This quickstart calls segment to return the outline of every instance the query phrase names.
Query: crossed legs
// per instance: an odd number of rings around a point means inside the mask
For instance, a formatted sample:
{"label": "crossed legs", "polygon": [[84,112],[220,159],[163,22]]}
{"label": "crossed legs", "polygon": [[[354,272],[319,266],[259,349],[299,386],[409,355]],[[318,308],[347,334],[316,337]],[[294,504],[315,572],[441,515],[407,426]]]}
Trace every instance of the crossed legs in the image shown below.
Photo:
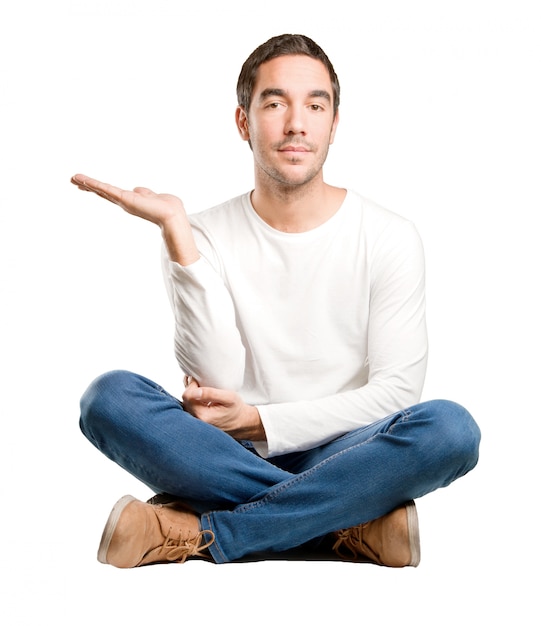
{"label": "crossed legs", "polygon": [[284,551],[338,530],[364,524],[381,517],[405,502],[447,485],[473,468],[477,462],[480,433],[469,413],[459,405],[446,401],[434,401],[420,404],[352,432],[313,450],[281,456],[268,460],[260,458],[249,446],[238,442],[214,427],[199,421],[185,411],[179,401],[149,379],[124,371],[115,371],[101,376],[93,382],[81,400],[81,429],[90,441],[107,456],[158,493],[165,492],[179,498],[200,515],[200,528],[215,537],[208,550],[215,562],[229,562],[260,551]]}

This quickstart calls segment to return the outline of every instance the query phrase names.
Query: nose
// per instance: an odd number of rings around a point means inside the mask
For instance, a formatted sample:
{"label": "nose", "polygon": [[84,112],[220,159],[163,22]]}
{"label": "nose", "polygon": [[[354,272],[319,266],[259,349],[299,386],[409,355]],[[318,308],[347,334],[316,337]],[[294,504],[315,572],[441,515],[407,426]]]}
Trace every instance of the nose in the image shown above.
{"label": "nose", "polygon": [[304,107],[291,105],[287,109],[284,131],[285,135],[305,134],[305,128]]}

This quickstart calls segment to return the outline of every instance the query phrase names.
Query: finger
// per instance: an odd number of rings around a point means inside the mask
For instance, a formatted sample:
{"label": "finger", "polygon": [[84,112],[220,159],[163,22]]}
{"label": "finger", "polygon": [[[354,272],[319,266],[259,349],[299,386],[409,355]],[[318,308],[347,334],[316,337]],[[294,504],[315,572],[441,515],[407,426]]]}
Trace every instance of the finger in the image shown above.
{"label": "finger", "polygon": [[81,190],[91,191],[104,198],[116,204],[121,204],[123,196],[125,196],[126,192],[120,188],[98,180],[89,177],[82,174],[77,174],[72,177],[71,182],[77,185]]}
{"label": "finger", "polygon": [[97,187],[107,184],[87,176],[79,173],[72,176],[71,181],[73,183],[84,189],[94,191]]}
{"label": "finger", "polygon": [[199,392],[199,387],[197,383],[194,379],[190,377],[190,379],[182,395],[183,401],[192,403],[199,402],[200,395]]}
{"label": "finger", "polygon": [[81,174],[77,174],[73,176],[72,176],[70,180],[71,183],[77,186],[78,186],[79,189],[89,191],[91,190],[85,186],[84,183],[85,177]]}
{"label": "finger", "polygon": [[183,380],[185,388],[188,387],[191,383],[195,383],[196,386],[199,387],[199,383],[198,382],[193,376],[189,375],[185,375]]}

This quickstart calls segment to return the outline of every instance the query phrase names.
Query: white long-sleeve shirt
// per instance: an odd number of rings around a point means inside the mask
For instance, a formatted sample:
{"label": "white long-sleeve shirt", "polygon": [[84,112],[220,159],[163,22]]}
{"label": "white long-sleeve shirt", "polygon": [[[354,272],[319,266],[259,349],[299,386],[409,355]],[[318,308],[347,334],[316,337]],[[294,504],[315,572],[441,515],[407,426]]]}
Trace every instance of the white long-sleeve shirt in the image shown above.
{"label": "white long-sleeve shirt", "polygon": [[175,318],[175,353],[181,369],[203,385],[238,391],[244,401],[258,408],[268,441],[253,443],[263,457],[309,449],[418,402],[425,377],[427,350],[424,290],[424,259],[421,241],[412,223],[349,190],[341,207],[329,220],[311,231],[290,234],[273,229],[255,213],[247,193],[214,208],[189,216],[201,258],[185,268],[164,256],[164,273]]}

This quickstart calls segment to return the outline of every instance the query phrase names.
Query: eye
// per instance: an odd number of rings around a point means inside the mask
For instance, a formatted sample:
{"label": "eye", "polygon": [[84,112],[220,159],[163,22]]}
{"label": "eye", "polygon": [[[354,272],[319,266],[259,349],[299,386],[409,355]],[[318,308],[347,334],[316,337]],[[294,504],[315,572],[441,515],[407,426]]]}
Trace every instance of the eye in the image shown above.
{"label": "eye", "polygon": [[310,105],[310,109],[314,111],[323,111],[324,109],[325,108],[321,105],[315,103]]}

